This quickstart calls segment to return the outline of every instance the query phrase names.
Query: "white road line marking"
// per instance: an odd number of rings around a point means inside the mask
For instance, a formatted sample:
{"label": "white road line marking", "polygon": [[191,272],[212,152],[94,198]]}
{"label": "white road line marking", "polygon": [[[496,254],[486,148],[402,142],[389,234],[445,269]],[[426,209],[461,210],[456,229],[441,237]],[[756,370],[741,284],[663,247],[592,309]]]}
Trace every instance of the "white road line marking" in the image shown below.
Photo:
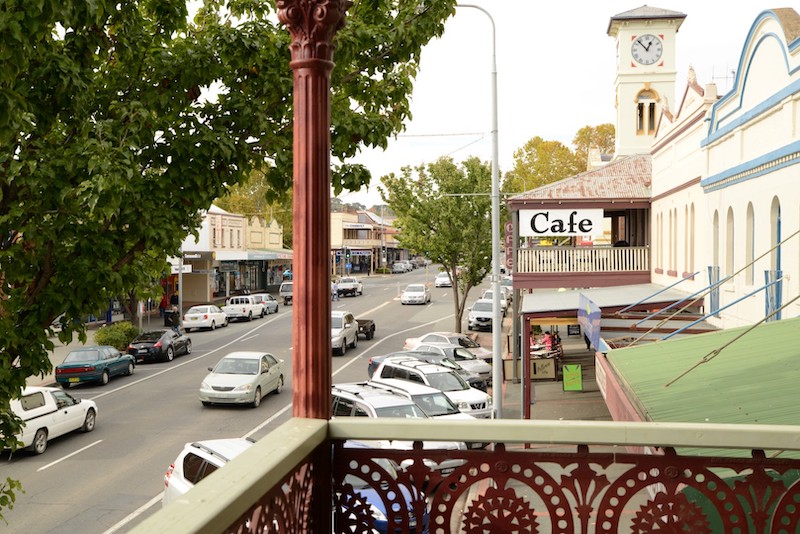
{"label": "white road line marking", "polygon": [[99,444],[104,440],[98,440],[90,444],[67,455],[61,458],[43,466],[36,470],[40,472],[59,463],[88,449],[93,446]]}

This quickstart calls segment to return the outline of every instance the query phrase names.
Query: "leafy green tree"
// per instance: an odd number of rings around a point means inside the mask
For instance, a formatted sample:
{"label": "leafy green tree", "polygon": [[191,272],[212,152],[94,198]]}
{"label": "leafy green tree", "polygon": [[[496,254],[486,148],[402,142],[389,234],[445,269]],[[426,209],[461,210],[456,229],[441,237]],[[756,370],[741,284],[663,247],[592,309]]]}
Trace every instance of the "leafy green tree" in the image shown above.
{"label": "leafy green tree", "polygon": [[[399,176],[393,174],[383,177],[382,197],[397,217],[394,225],[399,228],[398,240],[402,246],[417,254],[423,254],[434,262],[441,264],[453,281],[453,294],[455,314],[454,330],[460,332],[466,301],[471,289],[482,282],[491,267],[491,165],[473,157],[468,159],[458,166],[449,158],[442,158],[427,166],[416,167],[416,177],[410,167],[404,167]],[[455,275],[460,270],[460,276]]]}
{"label": "leafy green tree", "polygon": [[[153,276],[145,251],[158,259],[176,255],[185,236],[199,228],[198,213],[255,170],[262,171],[269,185],[268,200],[280,199],[292,186],[292,80],[288,32],[274,22],[274,2],[206,0],[190,21],[185,0],[38,0],[7,0],[0,11],[0,214],[0,339],[0,447],[15,446],[19,421],[10,411],[9,400],[19,396],[27,377],[51,371],[47,352],[55,346],[46,331],[52,319],[65,312],[65,327],[59,339],[86,338],[79,317],[106,309],[110,298],[125,294]],[[409,114],[409,100],[423,45],[443,32],[445,19],[454,13],[456,0],[367,0],[353,4],[344,28],[337,34],[331,98],[333,190],[358,190],[371,179],[366,168],[346,163],[363,146],[385,146],[389,137],[400,132]]]}
{"label": "leafy green tree", "polygon": [[516,150],[514,154],[514,167],[504,176],[503,190],[512,193],[517,193],[534,189],[576,174],[582,171],[581,164],[577,157],[568,147],[557,141],[549,141],[537,136],[528,141],[522,148]]}
{"label": "leafy green tree", "polygon": [[578,130],[572,141],[577,159],[584,164],[583,165],[580,172],[587,170],[588,157],[590,149],[598,149],[601,154],[614,154],[616,137],[614,124],[606,123],[596,126],[585,126]]}

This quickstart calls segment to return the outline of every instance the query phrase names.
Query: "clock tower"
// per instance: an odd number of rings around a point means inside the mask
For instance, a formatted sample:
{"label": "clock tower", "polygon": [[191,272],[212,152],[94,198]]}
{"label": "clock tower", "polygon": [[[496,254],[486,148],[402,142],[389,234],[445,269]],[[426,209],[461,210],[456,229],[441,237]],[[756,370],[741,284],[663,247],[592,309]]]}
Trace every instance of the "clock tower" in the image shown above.
{"label": "clock tower", "polygon": [[676,73],[675,49],[676,35],[686,15],[678,12],[652,7],[646,5],[611,17],[607,31],[608,35],[616,39],[617,49],[617,65],[615,81],[616,107],[616,156],[650,153],[652,143],[664,100],[668,102],[674,97]]}

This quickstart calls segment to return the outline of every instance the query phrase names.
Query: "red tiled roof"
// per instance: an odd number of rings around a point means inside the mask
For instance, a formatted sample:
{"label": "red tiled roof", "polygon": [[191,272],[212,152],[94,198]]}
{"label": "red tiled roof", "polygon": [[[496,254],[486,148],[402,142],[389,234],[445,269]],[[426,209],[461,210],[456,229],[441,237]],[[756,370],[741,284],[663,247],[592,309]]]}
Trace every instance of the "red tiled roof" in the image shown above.
{"label": "red tiled roof", "polygon": [[507,199],[511,202],[529,199],[546,199],[579,200],[606,199],[649,200],[651,196],[651,183],[652,175],[651,156],[647,154],[622,157],[600,168],[582,173],[520,194]]}

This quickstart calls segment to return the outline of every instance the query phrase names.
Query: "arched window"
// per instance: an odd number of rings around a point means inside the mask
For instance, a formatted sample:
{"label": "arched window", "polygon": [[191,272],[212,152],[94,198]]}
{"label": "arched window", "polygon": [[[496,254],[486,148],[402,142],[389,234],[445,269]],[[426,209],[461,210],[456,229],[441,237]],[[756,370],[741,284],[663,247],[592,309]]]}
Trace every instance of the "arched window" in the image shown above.
{"label": "arched window", "polygon": [[713,266],[718,267],[720,264],[719,251],[720,247],[719,238],[719,212],[715,210],[713,218],[713,231],[712,235],[713,243],[712,251],[713,255]]}
{"label": "arched window", "polygon": [[[779,199],[777,197],[773,199],[770,212],[770,248],[775,247],[781,240],[781,212]],[[776,247],[770,255],[770,269],[774,271],[781,270],[781,252],[780,247]]]}
{"label": "arched window", "polygon": [[754,284],[754,273],[755,271],[753,263],[755,256],[755,232],[754,209],[751,201],[747,206],[746,219],[745,254],[745,260],[746,264],[745,277],[746,282],[749,286]]}
{"label": "arched window", "polygon": [[658,98],[656,93],[651,90],[643,90],[637,96],[636,102],[637,110],[637,116],[636,126],[638,135],[652,135],[655,130],[657,113],[656,110]]}
{"label": "arched window", "polygon": [[[727,212],[726,223],[726,235],[725,270],[724,274],[726,277],[732,275],[734,272],[734,223],[734,215],[732,207],[729,207]],[[727,283],[732,283],[734,279],[730,279]]]}
{"label": "arched window", "polygon": [[688,272],[695,272],[695,263],[694,265],[695,257],[695,208],[692,202],[690,209],[690,219],[689,224],[690,228],[689,235],[689,255]]}

